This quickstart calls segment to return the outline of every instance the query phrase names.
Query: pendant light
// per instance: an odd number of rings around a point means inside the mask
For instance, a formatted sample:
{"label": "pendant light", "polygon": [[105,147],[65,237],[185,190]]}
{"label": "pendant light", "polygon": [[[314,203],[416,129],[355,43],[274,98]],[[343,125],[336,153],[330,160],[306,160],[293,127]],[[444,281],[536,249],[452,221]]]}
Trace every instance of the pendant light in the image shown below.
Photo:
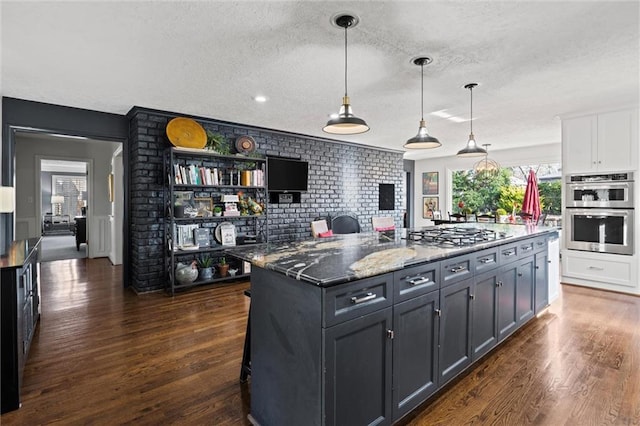
{"label": "pendant light", "polygon": [[487,179],[495,177],[499,173],[500,165],[495,161],[488,158],[488,147],[492,144],[482,144],[485,149],[486,153],[484,159],[480,160],[475,164],[474,169],[477,178],[483,179]]}
{"label": "pendant light", "polygon": [[417,135],[411,138],[404,144],[404,148],[411,149],[428,149],[440,147],[441,145],[438,139],[428,134],[424,117],[424,66],[432,62],[432,59],[428,57],[418,57],[413,60],[413,64],[421,66],[421,118]]}
{"label": "pendant light", "polygon": [[345,36],[345,92],[342,105],[339,111],[337,118],[333,118],[329,120],[323,130],[328,133],[337,134],[357,134],[367,132],[369,127],[364,120],[355,116],[352,111],[349,98],[347,92],[347,29],[351,27],[355,27],[359,21],[354,17],[350,15],[338,15],[334,21],[337,26],[344,28]]}
{"label": "pendant light", "polygon": [[462,157],[475,157],[485,155],[487,154],[486,150],[478,146],[475,140],[473,133],[473,126],[472,122],[473,118],[473,109],[472,107],[473,103],[473,99],[472,92],[473,88],[478,85],[475,83],[469,83],[463,87],[470,90],[471,104],[470,124],[471,128],[469,139],[465,148],[457,152],[457,156]]}

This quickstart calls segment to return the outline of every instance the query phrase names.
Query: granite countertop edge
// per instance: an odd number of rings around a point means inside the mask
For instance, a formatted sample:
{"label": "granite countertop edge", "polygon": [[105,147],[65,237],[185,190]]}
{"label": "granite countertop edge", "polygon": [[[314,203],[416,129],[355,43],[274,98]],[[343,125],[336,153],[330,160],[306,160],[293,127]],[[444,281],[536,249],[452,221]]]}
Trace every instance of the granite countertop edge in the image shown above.
{"label": "granite countertop edge", "polygon": [[226,251],[228,254],[250,263],[254,266],[277,272],[297,280],[322,287],[328,287],[360,279],[376,276],[410,267],[437,261],[523,240],[558,232],[557,227],[529,227],[513,225],[479,225],[475,222],[472,226],[500,231],[506,229],[507,237],[466,246],[447,248],[426,246],[404,239],[406,230],[402,229],[388,233],[371,232],[335,236],[330,238],[298,240],[299,241],[268,243],[258,246],[244,248],[240,246]]}

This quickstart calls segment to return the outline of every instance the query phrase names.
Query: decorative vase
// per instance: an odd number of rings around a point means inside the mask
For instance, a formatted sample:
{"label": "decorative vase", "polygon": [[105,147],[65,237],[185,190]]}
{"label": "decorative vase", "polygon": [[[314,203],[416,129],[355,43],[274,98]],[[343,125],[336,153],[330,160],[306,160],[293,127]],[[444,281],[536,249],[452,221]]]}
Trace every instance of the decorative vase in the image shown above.
{"label": "decorative vase", "polygon": [[179,262],[176,266],[175,277],[176,281],[177,281],[181,284],[189,284],[196,280],[198,276],[198,270],[194,263],[190,264],[184,264]]}
{"label": "decorative vase", "polygon": [[199,278],[202,280],[211,280],[213,277],[213,269],[212,267],[208,267],[206,268],[200,268],[199,273]]}

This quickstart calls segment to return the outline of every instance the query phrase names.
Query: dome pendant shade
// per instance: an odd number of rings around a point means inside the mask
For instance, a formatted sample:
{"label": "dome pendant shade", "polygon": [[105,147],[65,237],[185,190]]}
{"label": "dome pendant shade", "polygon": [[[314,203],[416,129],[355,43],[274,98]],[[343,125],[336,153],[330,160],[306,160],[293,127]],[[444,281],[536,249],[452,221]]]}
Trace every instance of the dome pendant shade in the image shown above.
{"label": "dome pendant shade", "polygon": [[464,86],[465,89],[469,89],[470,93],[470,132],[469,139],[466,146],[462,150],[458,151],[456,155],[460,157],[476,157],[480,156],[487,155],[487,151],[477,145],[473,132],[473,93],[472,95],[473,88],[477,86],[477,83],[470,83]]}
{"label": "dome pendant shade", "polygon": [[334,134],[357,134],[367,132],[370,128],[364,120],[354,115],[351,108],[347,90],[347,72],[348,68],[347,39],[347,29],[356,26],[359,20],[353,16],[349,15],[338,15],[333,22],[339,27],[344,28],[345,52],[344,84],[345,88],[343,102],[338,114],[338,118],[331,118],[323,128],[323,132]]}
{"label": "dome pendant shade", "polygon": [[478,146],[475,140],[473,133],[470,133],[468,141],[466,147],[459,151],[456,155],[460,157],[474,157],[483,156],[487,154],[486,150]]}
{"label": "dome pendant shade", "polygon": [[436,148],[442,146],[438,139],[428,134],[425,121],[421,119],[418,134],[412,138],[411,138],[404,144],[404,148],[411,149],[429,149]]}
{"label": "dome pendant shade", "polygon": [[355,116],[352,112],[351,106],[349,103],[349,97],[345,96],[337,118],[333,118],[329,120],[323,130],[328,133],[337,134],[356,134],[363,133],[369,130],[369,127],[364,120]]}
{"label": "dome pendant shade", "polygon": [[413,64],[421,66],[421,118],[417,135],[407,140],[403,147],[407,149],[431,149],[440,147],[441,145],[438,139],[428,134],[424,117],[424,66],[432,62],[431,57],[418,57],[412,60]]}

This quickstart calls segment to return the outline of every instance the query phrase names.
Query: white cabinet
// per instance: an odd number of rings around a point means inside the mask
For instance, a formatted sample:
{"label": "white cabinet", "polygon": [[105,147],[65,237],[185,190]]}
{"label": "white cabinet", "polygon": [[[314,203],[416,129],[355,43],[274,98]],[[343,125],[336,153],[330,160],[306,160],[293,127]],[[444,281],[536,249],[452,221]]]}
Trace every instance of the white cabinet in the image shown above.
{"label": "white cabinet", "polygon": [[602,172],[609,171],[613,172],[629,170],[636,170],[638,163],[638,108],[618,111],[580,117],[563,120],[562,127],[562,145],[563,167],[564,173]]}
{"label": "white cabinet", "polygon": [[640,290],[637,280],[637,256],[620,255],[588,252],[573,250],[564,250],[562,254],[562,282],[564,283],[580,285],[628,293],[640,294]]}

